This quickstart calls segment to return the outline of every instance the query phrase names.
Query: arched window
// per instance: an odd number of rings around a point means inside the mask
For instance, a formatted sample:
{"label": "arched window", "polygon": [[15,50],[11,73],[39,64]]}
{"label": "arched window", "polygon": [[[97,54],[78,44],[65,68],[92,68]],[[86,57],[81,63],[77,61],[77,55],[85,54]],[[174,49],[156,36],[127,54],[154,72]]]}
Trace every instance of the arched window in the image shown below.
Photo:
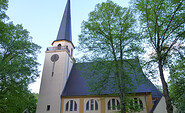
{"label": "arched window", "polygon": [[133,98],[135,99],[131,99],[129,108],[131,109],[129,110],[143,110],[144,106],[143,108],[143,103],[141,99],[137,98]]}
{"label": "arched window", "polygon": [[61,50],[61,44],[58,44],[58,50]]}
{"label": "arched window", "polygon": [[98,110],[98,104],[96,100],[92,99],[88,101],[87,100],[86,107],[86,111],[91,111]]}
{"label": "arched window", "polygon": [[65,111],[77,111],[77,105],[76,101],[72,100],[68,101],[66,104]]}
{"label": "arched window", "polygon": [[112,111],[116,110],[114,111],[119,110],[120,110],[120,102],[116,99],[110,99],[107,104],[107,109],[110,110],[114,110]]}

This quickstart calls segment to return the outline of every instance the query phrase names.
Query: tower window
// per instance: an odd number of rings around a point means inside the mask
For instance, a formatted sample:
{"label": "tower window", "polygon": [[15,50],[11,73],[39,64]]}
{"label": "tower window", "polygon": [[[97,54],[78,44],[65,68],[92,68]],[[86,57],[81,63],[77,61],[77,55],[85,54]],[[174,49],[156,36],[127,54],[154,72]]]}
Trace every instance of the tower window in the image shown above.
{"label": "tower window", "polygon": [[50,111],[50,105],[47,105],[47,111]]}
{"label": "tower window", "polygon": [[58,44],[58,50],[61,50],[61,44]]}

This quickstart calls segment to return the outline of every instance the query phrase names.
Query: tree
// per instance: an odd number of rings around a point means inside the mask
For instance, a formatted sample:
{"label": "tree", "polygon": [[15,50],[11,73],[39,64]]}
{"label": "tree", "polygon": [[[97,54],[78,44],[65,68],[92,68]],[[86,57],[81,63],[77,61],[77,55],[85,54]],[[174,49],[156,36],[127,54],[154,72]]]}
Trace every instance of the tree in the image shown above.
{"label": "tree", "polygon": [[158,67],[159,76],[162,83],[163,89],[163,94],[165,98],[166,105],[166,109],[168,113],[172,113],[173,112],[173,108],[169,94],[168,85],[164,77],[164,69],[168,68],[175,60],[175,58],[179,57],[179,53],[181,50],[182,52],[185,35],[185,13],[184,15],[185,7],[185,1],[183,0],[133,0],[134,7],[135,7],[137,11],[138,9],[140,22],[142,26],[143,37],[148,41],[150,46],[153,50],[153,54],[150,57],[152,65],[157,65]]}
{"label": "tree", "polygon": [[32,93],[30,94],[28,100],[29,98],[28,102],[29,102],[26,107],[29,111],[29,113],[36,113],[36,109],[38,100],[38,93]]}
{"label": "tree", "polygon": [[[136,25],[133,13],[135,13],[131,9],[127,8],[123,8],[112,2],[113,1],[107,0],[109,1],[96,5],[95,10],[89,13],[88,21],[83,21],[82,26],[81,34],[79,38],[80,51],[83,51],[86,55],[83,57],[85,61],[92,62],[93,60],[94,64],[92,65],[93,69],[97,69],[92,73],[101,73],[101,77],[95,77],[92,79],[98,79],[98,83],[93,83],[94,85],[91,84],[90,88],[94,91],[101,92],[105,87],[104,83],[109,79],[112,74],[114,75],[114,79],[115,86],[118,90],[117,94],[119,95],[121,103],[121,113],[125,113],[127,110],[127,105],[126,99],[129,88],[125,85],[131,83],[127,72],[123,70],[129,64],[129,60],[123,60],[127,58],[132,58],[140,49],[138,45],[139,43],[139,34],[134,30],[134,26]],[[91,74],[86,74],[86,77],[92,77]],[[93,80],[89,82],[94,82]],[[102,70],[103,67],[103,72]]]}
{"label": "tree", "polygon": [[7,10],[8,6],[8,0],[1,0],[0,3],[0,21],[1,21],[8,18],[8,17],[5,12]]}
{"label": "tree", "polygon": [[179,111],[183,113],[184,111],[185,113],[185,107],[184,109],[185,103],[185,82],[184,84],[185,78],[185,59],[184,57],[180,59],[179,59],[176,64],[172,65],[170,69],[170,84],[169,88],[170,92],[170,96],[174,105],[176,106]]}
{"label": "tree", "polygon": [[[0,1],[0,112],[3,113],[20,113],[24,111],[24,109],[36,106],[30,103],[34,103],[36,104],[34,100],[33,95],[28,89],[28,85],[33,82],[39,76],[38,72],[38,67],[39,63],[35,60],[37,60],[37,53],[39,52],[40,48],[37,44],[33,43],[31,39],[33,39],[29,36],[29,32],[27,30],[23,29],[22,25],[14,25],[12,22],[6,23],[6,21],[8,17],[5,12],[7,10],[8,4],[8,0],[3,0],[5,1]],[[30,111],[34,111],[32,110],[30,109]]]}

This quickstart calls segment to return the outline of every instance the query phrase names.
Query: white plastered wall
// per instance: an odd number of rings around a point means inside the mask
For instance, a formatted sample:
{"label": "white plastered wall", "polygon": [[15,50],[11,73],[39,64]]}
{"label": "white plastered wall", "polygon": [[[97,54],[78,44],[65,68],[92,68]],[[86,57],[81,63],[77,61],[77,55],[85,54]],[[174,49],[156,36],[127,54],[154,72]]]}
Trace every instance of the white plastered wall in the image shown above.
{"label": "white plastered wall", "polygon": [[165,100],[163,96],[160,101],[156,107],[153,113],[167,113],[166,108]]}
{"label": "white plastered wall", "polygon": [[[162,97],[155,109],[153,113],[167,113],[165,99],[163,95]],[[176,107],[174,105],[173,107],[173,112],[176,113],[177,111]]]}
{"label": "white plastered wall", "polygon": [[[71,69],[73,65],[73,61],[72,58],[69,53],[65,50],[57,50],[53,51],[46,51],[45,59],[42,76],[40,89],[39,96],[36,113],[60,113],[61,107],[61,95],[65,85],[70,73]],[[69,50],[74,47],[71,44],[71,43],[65,41],[61,41],[61,45],[64,46],[66,46],[66,44],[69,48]],[[55,63],[51,61],[51,56],[55,54],[59,54],[59,58]],[[50,110],[48,112],[47,109],[48,104],[50,106]],[[53,77],[52,75],[52,71],[54,72]],[[58,43],[57,45],[60,43],[58,42],[56,43]],[[55,42],[54,44],[56,44]],[[54,69],[53,67],[54,65]]]}

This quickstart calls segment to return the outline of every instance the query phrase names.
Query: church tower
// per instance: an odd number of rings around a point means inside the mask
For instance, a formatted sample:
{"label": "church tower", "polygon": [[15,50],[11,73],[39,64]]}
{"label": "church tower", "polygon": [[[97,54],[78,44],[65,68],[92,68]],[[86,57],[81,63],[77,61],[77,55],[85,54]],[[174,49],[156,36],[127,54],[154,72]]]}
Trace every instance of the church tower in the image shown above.
{"label": "church tower", "polygon": [[73,65],[73,54],[74,46],[72,42],[71,23],[70,1],[71,0],[68,0],[65,9],[60,27],[58,33],[56,40],[53,41],[52,46],[47,48],[45,55],[44,67],[43,68],[41,84],[40,89],[39,96],[36,113],[60,113],[61,111],[61,95],[67,80],[70,72]]}

